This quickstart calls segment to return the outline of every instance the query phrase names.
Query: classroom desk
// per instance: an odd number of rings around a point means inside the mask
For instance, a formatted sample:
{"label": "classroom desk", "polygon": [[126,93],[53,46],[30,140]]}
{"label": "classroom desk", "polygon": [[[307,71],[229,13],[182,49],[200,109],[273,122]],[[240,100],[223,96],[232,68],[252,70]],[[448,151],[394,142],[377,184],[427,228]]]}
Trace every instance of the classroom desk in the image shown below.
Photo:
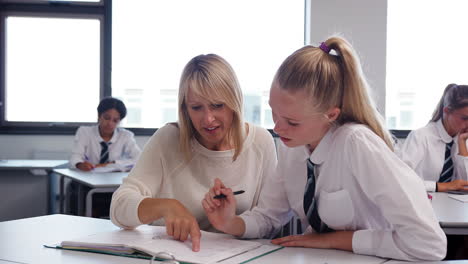
{"label": "classroom desk", "polygon": [[50,174],[53,168],[67,164],[67,160],[19,160],[0,160],[0,189],[2,204],[0,210],[0,221],[10,220],[47,214],[52,212],[52,205],[51,178]]}
{"label": "classroom desk", "polygon": [[450,198],[447,193],[436,192],[438,193],[431,193],[432,197],[432,205],[440,224],[444,231],[448,235],[468,235],[468,203],[464,203],[460,201]]}
{"label": "classroom desk", "polygon": [[[148,260],[137,259],[100,254],[44,248],[44,244],[52,244],[98,232],[102,232],[119,229],[108,220],[66,215],[50,215],[10,221],[0,223],[0,260],[9,261],[15,261],[21,263],[40,263],[55,264],[64,263],[68,264],[83,263],[92,264],[96,263],[109,264],[113,263],[120,264],[134,263],[138,264],[142,263],[149,264]],[[294,248],[285,248],[249,262],[253,264],[267,263],[272,264],[295,264],[318,263],[339,264],[343,263],[358,264],[371,264],[384,263],[385,259],[355,254],[348,252],[333,250]]]}
{"label": "classroom desk", "polygon": [[[81,184],[89,187],[92,189],[86,194],[85,213],[86,216],[92,216],[92,198],[93,194],[98,193],[104,193],[113,192],[119,187],[122,182],[122,179],[128,175],[128,172],[115,172],[101,173],[87,172],[78,170],[70,169],[53,169],[54,172],[61,176],[60,181],[60,208],[61,212],[64,212],[64,202],[65,198],[64,193],[64,178],[68,178]],[[79,186],[78,195],[78,212],[82,212],[82,207],[83,193]]]}
{"label": "classroom desk", "polygon": [[392,260],[385,263],[386,264],[468,264],[468,260],[461,260],[443,261],[437,261],[419,262],[412,262],[398,261]]}

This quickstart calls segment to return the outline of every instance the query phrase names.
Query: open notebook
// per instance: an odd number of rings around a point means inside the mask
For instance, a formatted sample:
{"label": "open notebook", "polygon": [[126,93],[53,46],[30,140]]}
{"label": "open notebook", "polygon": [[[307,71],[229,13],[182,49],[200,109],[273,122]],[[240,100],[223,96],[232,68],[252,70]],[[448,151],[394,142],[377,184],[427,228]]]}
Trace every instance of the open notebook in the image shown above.
{"label": "open notebook", "polygon": [[133,257],[156,256],[160,259],[166,258],[161,252],[167,252],[172,254],[177,261],[188,263],[230,263],[229,259],[244,254],[251,259],[280,249],[282,247],[271,245],[265,246],[258,242],[236,239],[229,235],[202,231],[201,244],[201,248],[199,252],[193,252],[190,239],[184,242],[178,241],[167,235],[165,227],[159,226],[141,226],[134,230],[118,230],[107,232],[98,233],[75,239],[61,242],[56,248],[85,251]]}

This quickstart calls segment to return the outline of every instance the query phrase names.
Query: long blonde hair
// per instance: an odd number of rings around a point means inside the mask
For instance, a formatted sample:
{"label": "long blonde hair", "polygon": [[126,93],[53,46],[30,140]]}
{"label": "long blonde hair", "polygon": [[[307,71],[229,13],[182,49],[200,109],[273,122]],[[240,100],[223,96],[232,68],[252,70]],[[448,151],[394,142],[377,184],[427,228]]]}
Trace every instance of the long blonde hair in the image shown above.
{"label": "long blonde hair", "polygon": [[389,148],[393,150],[392,138],[390,132],[384,128],[382,117],[376,110],[368,94],[368,85],[366,81],[358,58],[350,44],[344,39],[340,37],[330,37],[324,44],[329,48],[335,51],[336,55],[330,54],[319,47],[306,46],[296,51],[285,60],[277,71],[273,82],[283,89],[292,92],[301,91],[305,91],[307,95],[313,98],[316,103],[314,106],[317,111],[325,112],[333,107],[338,107],[341,111],[336,123],[340,125],[351,122],[362,124],[366,125],[376,134],[385,141]]}
{"label": "long blonde hair", "polygon": [[245,134],[245,127],[243,119],[243,98],[240,86],[234,71],[228,62],[216,54],[198,55],[190,60],[185,67],[181,76],[179,88],[178,101],[178,110],[180,134],[180,149],[189,161],[192,154],[190,142],[197,133],[188,114],[186,103],[186,97],[189,89],[196,95],[204,98],[214,104],[224,103],[227,107],[233,111],[233,118],[232,125],[227,134],[227,139],[234,148],[233,162],[238,157],[241,152]]}

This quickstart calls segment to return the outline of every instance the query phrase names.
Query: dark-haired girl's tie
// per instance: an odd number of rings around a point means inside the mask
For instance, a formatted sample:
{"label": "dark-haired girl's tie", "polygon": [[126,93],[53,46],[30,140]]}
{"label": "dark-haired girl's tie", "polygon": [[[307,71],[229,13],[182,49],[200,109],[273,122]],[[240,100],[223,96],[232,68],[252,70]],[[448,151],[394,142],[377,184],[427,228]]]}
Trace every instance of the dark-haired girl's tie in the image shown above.
{"label": "dark-haired girl's tie", "polygon": [[101,143],[100,141],[101,149],[100,159],[99,163],[101,164],[108,163],[109,161],[109,144],[111,144],[104,141],[102,141]]}

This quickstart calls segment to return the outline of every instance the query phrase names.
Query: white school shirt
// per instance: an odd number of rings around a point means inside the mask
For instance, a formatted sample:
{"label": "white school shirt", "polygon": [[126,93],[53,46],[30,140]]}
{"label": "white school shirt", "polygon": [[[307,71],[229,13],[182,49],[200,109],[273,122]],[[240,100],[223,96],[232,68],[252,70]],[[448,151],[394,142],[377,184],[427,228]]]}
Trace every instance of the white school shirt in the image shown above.
{"label": "white school shirt", "polygon": [[305,146],[289,148],[280,142],[278,149],[278,169],[275,175],[262,190],[258,207],[241,215],[246,224],[245,238],[255,238],[272,236],[288,219],[288,215],[291,211],[300,218],[304,230],[311,230],[303,208],[303,198],[307,177],[307,158],[315,164],[317,181],[315,199],[317,199],[318,211],[322,221],[335,230],[353,230],[352,247],[354,253],[404,260],[440,260],[446,256],[446,237],[438,223],[420,178],[385,145],[384,141],[364,125],[347,124],[329,130],[311,155]]}
{"label": "white school shirt", "polygon": [[400,158],[412,168],[416,171],[416,173],[423,179],[427,191],[435,191],[436,187],[436,183],[439,179],[444,165],[446,144],[453,141],[451,153],[454,168],[452,180],[459,179],[468,180],[468,175],[467,171],[468,165],[468,157],[459,156],[458,136],[452,138],[445,129],[441,119],[435,122],[430,122],[424,127],[413,131],[409,134],[399,152]]}
{"label": "white school shirt", "polygon": [[[69,163],[71,168],[76,168],[76,164],[81,162],[88,161],[93,164],[99,164],[101,152],[101,147],[100,142],[104,141],[100,135],[98,125],[93,126],[83,126],[78,128],[75,137],[72,152]],[[112,137],[108,143],[112,143],[109,146],[109,161],[114,161],[119,167],[130,168],[135,164],[141,152],[134,138],[134,134],[130,131],[123,128],[116,128]]]}

